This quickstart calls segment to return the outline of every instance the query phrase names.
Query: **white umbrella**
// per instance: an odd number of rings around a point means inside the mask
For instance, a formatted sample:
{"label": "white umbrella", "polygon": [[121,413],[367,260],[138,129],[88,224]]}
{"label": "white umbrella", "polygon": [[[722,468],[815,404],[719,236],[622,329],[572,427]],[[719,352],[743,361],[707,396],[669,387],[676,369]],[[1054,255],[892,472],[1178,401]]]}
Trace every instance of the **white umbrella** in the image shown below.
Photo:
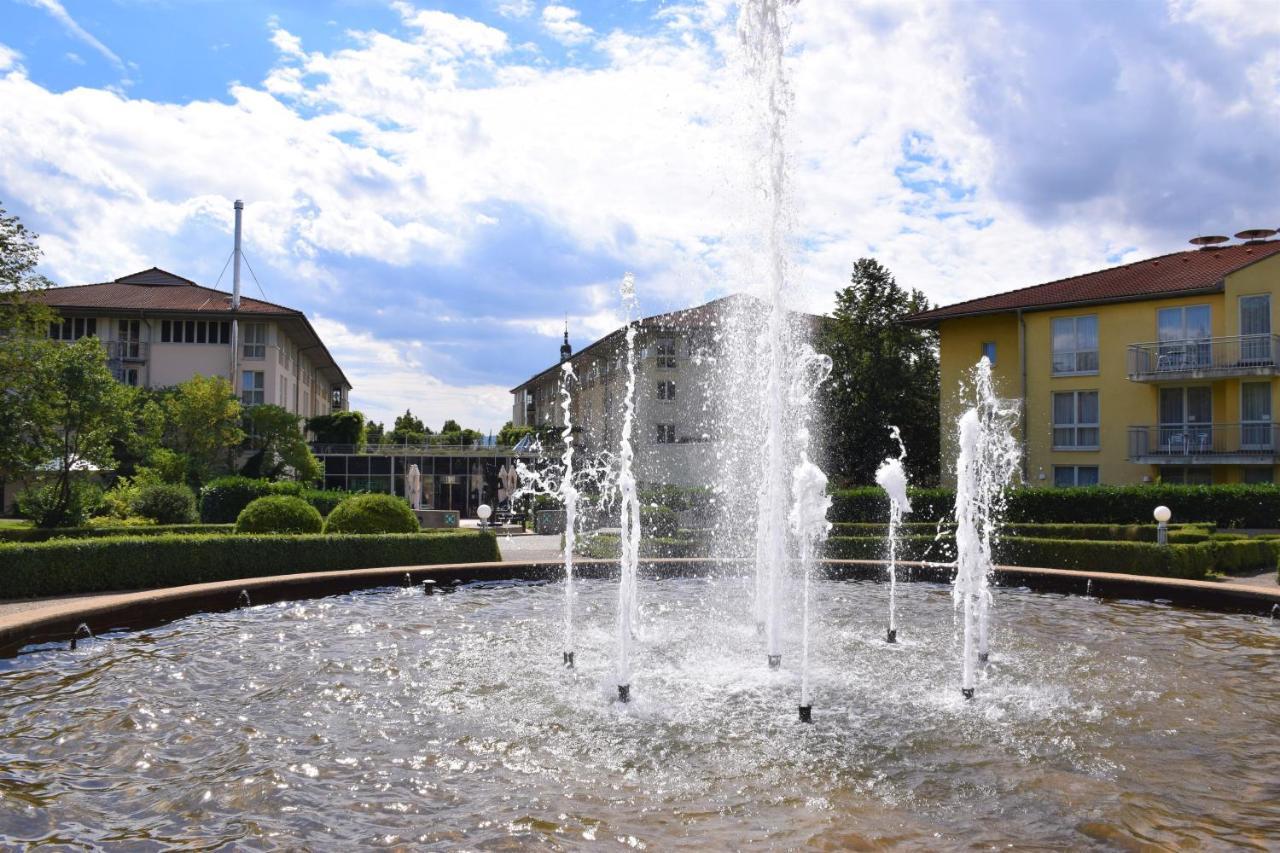
{"label": "white umbrella", "polygon": [[422,494],[421,483],[421,474],[417,464],[412,464],[410,467],[406,476],[406,491],[411,507],[415,510],[421,509],[421,498]]}

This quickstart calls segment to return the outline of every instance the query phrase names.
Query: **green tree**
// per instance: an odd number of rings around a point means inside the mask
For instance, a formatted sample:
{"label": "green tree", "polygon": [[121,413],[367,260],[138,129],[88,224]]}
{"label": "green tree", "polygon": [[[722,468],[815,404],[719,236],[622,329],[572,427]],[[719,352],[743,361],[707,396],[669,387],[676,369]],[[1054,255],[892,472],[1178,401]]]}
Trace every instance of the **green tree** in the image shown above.
{"label": "green tree", "polygon": [[133,477],[141,467],[156,465],[155,455],[161,448],[165,422],[164,408],[155,393],[145,389],[123,386],[127,402],[127,414],[124,430],[112,438],[113,455],[116,461],[116,473],[121,476]]}
{"label": "green tree", "polygon": [[506,447],[511,447],[518,443],[522,438],[533,433],[533,428],[529,426],[522,426],[518,427],[514,426],[512,421],[507,421],[503,426],[499,432],[496,440],[498,445]]}
{"label": "green tree", "polygon": [[249,444],[256,451],[241,472],[249,476],[266,477],[273,480],[288,477],[305,482],[313,482],[321,476],[321,467],[307,445],[301,426],[301,418],[277,405],[255,405],[246,411],[246,421],[250,425]]}
{"label": "green tree", "polygon": [[42,291],[51,285],[48,279],[36,272],[42,253],[38,245],[38,235],[26,229],[17,216],[11,215],[0,205],[0,335],[9,338],[16,334],[43,336],[44,326],[53,316],[53,312],[41,303],[29,297]]}
{"label": "green tree", "polygon": [[106,365],[104,350],[96,337],[87,337],[71,343],[50,346],[33,368],[37,373],[30,379],[40,392],[38,401],[30,408],[25,438],[32,445],[34,458],[52,469],[50,498],[42,522],[47,526],[61,526],[68,522],[73,500],[72,477],[87,467],[108,469],[114,466],[113,439],[128,428],[130,395],[126,387],[117,382]]}
{"label": "green tree", "polygon": [[367,441],[364,415],[358,411],[341,411],[332,414],[322,415],[307,419],[306,427],[315,437],[317,444],[360,445]]}
{"label": "green tree", "polygon": [[427,444],[427,437],[433,433],[422,420],[412,415],[407,409],[404,415],[397,417],[393,426],[393,430],[385,435],[384,442],[392,444]]}
{"label": "green tree", "polygon": [[447,419],[440,430],[441,434],[458,433],[463,431],[463,428],[454,419]]}
{"label": "green tree", "polygon": [[165,426],[163,443],[168,448],[186,457],[188,464],[188,480],[195,489],[214,475],[228,471],[236,450],[244,440],[245,434],[241,428],[242,408],[226,378],[217,376],[204,377],[198,374],[179,385],[164,398]]}
{"label": "green tree", "polygon": [[849,286],[836,293],[836,308],[819,335],[819,348],[833,359],[833,374],[821,391],[821,402],[829,429],[826,439],[828,468],[834,481],[846,484],[873,484],[875,469],[885,457],[899,452],[889,435],[889,425],[898,425],[908,452],[906,467],[914,485],[935,485],[939,475],[940,433],[938,404],[939,378],[936,332],[902,325],[902,317],[931,307],[922,291],[905,289],[898,284],[890,271],[872,258],[856,261]]}
{"label": "green tree", "polygon": [[376,445],[384,443],[386,436],[385,427],[383,423],[370,421],[366,425],[365,443]]}

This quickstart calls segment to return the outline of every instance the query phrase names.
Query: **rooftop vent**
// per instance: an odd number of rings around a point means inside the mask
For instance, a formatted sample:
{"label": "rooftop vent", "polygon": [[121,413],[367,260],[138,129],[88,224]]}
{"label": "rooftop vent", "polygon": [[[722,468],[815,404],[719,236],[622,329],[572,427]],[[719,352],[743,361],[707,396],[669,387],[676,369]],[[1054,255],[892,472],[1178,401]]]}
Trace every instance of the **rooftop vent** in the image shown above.
{"label": "rooftop vent", "polygon": [[1243,230],[1235,234],[1236,238],[1244,240],[1248,242],[1259,242],[1267,239],[1277,234],[1277,230],[1270,228],[1257,228]]}
{"label": "rooftop vent", "polygon": [[1212,250],[1215,244],[1219,244],[1228,241],[1228,237],[1220,235],[1206,235],[1191,238],[1189,242],[1194,245],[1201,247],[1201,251],[1208,250]]}

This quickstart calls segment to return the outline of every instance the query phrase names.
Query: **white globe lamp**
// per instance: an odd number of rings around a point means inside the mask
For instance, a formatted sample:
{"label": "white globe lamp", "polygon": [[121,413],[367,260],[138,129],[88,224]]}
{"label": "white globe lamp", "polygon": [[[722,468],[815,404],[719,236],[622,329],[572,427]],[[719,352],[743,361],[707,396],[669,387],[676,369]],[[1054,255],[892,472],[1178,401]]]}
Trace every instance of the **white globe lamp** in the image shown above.
{"label": "white globe lamp", "polygon": [[1167,506],[1161,505],[1154,508],[1153,515],[1157,523],[1157,543],[1161,545],[1167,545],[1167,524],[1170,519],[1172,514],[1170,509]]}
{"label": "white globe lamp", "polygon": [[482,504],[477,507],[476,513],[483,527],[488,521],[492,513],[492,510],[490,506],[486,504]]}
{"label": "white globe lamp", "polygon": [[1167,524],[1171,517],[1171,511],[1167,506],[1162,505],[1155,507],[1153,514],[1156,521],[1161,524]]}

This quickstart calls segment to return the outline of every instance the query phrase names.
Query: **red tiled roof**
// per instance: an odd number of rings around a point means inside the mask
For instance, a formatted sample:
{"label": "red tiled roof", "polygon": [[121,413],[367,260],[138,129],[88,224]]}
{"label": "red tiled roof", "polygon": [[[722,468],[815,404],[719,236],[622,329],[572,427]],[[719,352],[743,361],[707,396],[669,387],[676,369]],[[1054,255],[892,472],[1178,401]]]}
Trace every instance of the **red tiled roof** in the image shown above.
{"label": "red tiled roof", "polygon": [[[50,288],[33,295],[34,299],[54,308],[197,313],[230,311],[230,293],[202,286],[166,271],[154,267],[149,270],[122,277],[112,282]],[[242,296],[240,312],[246,314],[302,315],[300,311],[264,301]]]}
{"label": "red tiled roof", "polygon": [[1280,252],[1280,240],[1236,244],[1204,250],[1192,250],[1174,253],[1121,266],[984,297],[934,309],[909,316],[903,322],[914,325],[931,325],[946,319],[966,316],[1007,312],[1019,309],[1046,309],[1052,307],[1130,300],[1220,290],[1226,275]]}

